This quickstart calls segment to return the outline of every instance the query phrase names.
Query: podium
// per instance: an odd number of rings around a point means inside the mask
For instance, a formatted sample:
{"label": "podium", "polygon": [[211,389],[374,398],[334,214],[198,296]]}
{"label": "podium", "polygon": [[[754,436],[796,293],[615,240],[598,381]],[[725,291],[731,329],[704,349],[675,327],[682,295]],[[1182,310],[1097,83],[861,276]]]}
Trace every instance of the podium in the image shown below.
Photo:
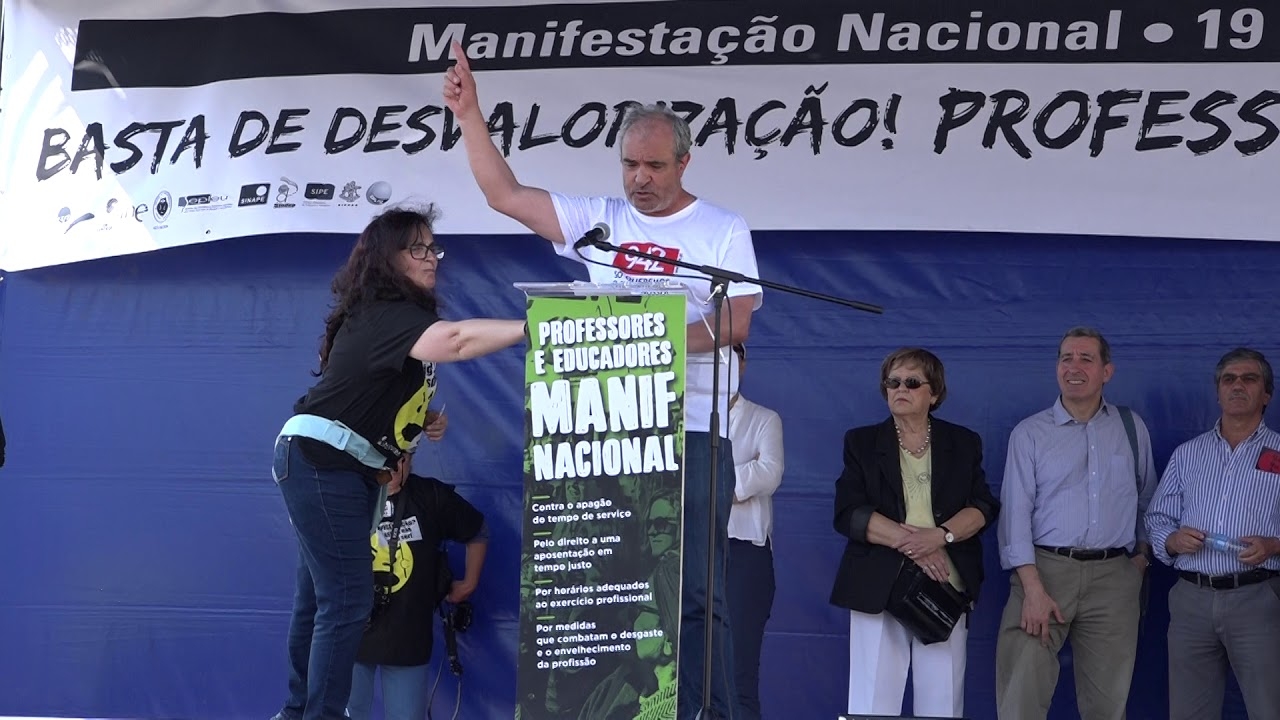
{"label": "podium", "polygon": [[[580,282],[515,284],[526,293],[529,341],[525,367],[525,429],[520,622],[517,670],[517,717],[526,720],[628,717],[661,720],[675,720],[680,626],[684,468],[687,303],[691,294],[680,284],[660,283],[606,285]],[[728,348],[715,353],[728,362]]]}

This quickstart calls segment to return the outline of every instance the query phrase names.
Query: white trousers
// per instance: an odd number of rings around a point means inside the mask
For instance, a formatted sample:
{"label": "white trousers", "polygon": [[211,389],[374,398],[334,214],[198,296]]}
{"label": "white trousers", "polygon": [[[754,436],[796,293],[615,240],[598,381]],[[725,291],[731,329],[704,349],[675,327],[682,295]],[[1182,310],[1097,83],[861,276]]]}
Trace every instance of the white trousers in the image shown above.
{"label": "white trousers", "polygon": [[847,712],[896,716],[901,715],[908,670],[913,669],[913,713],[917,715],[958,718],[963,716],[963,694],[967,653],[967,617],[961,619],[946,642],[922,645],[889,613],[869,614],[851,611],[849,696]]}

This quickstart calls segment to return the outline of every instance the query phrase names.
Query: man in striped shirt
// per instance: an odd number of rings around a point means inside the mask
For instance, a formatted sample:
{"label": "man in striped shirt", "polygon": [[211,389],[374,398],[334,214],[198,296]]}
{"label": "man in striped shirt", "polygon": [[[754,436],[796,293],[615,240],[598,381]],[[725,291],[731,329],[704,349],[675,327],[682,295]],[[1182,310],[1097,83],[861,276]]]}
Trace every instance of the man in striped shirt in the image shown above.
{"label": "man in striped shirt", "polygon": [[997,641],[997,709],[1000,720],[1043,720],[1047,715],[1060,673],[1059,651],[1069,639],[1073,650],[1078,708],[1083,720],[1123,720],[1136,656],[1141,587],[1148,561],[1142,516],[1157,484],[1149,434],[1140,417],[1103,399],[1103,389],[1114,373],[1109,344],[1095,328],[1072,328],[1060,342],[1057,369],[1060,397],[1052,406],[1020,422],[1011,433],[1001,495],[1003,509],[998,523],[1000,556],[1003,568],[1015,570]]}
{"label": "man in striped shirt", "polygon": [[1171,720],[1213,720],[1221,717],[1228,662],[1234,671],[1251,718],[1280,718],[1280,542],[1280,435],[1268,428],[1262,418],[1274,390],[1273,370],[1261,352],[1239,347],[1223,356],[1216,367],[1215,380],[1221,416],[1213,429],[1179,446],[1173,453],[1145,520],[1158,560],[1179,570],[1180,579],[1169,594],[1170,624],[1168,634]]}

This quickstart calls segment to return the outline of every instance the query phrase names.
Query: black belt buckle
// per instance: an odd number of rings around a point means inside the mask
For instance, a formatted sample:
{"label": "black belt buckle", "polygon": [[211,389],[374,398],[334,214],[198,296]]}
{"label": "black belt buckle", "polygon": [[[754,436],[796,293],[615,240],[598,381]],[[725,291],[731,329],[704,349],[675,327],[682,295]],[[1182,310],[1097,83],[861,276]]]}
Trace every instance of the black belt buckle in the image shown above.
{"label": "black belt buckle", "polygon": [[1276,576],[1277,572],[1266,569],[1258,569],[1235,574],[1212,576],[1199,573],[1187,572],[1181,573],[1182,577],[1194,583],[1199,587],[1221,590],[1235,589],[1246,586],[1266,581]]}
{"label": "black belt buckle", "polygon": [[1105,559],[1105,551],[1096,549],[1083,549],[1069,548],[1065,554],[1070,558],[1082,561],[1093,561]]}
{"label": "black belt buckle", "polygon": [[1097,549],[1065,547],[1043,547],[1047,550],[1059,555],[1072,559],[1082,561],[1093,561],[1109,559],[1125,553],[1124,548]]}

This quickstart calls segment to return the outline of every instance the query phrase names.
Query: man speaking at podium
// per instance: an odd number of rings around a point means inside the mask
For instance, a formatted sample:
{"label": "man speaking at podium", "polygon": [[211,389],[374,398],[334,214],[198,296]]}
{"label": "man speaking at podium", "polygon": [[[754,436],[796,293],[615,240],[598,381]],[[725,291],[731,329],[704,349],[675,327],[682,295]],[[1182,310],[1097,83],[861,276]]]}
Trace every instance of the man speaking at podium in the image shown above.
{"label": "man speaking at podium", "polygon": [[582,261],[578,253],[599,264],[587,263],[592,281],[599,283],[670,281],[688,286],[695,295],[688,301],[685,468],[681,628],[679,640],[678,720],[694,719],[702,703],[707,587],[711,394],[714,357],[720,358],[721,448],[717,464],[715,578],[713,590],[712,709],[717,718],[739,717],[735,698],[724,579],[727,526],[735,482],[732,448],[727,438],[727,400],[736,390],[736,376],[729,372],[730,346],[746,341],[752,312],[761,306],[762,289],[754,284],[730,283],[722,313],[720,350],[716,353],[708,326],[713,318],[709,277],[670,264],[629,257],[589,246],[577,248],[574,243],[599,223],[605,224],[613,243],[684,262],[709,265],[755,278],[757,265],[749,227],[741,216],[697,198],[682,187],[682,176],[690,160],[691,134],[685,120],[663,107],[632,108],[624,119],[618,137],[625,197],[574,197],[520,184],[492,141],[478,101],[475,81],[462,48],[454,43],[455,64],[446,72],[443,90],[444,101],[457,117],[472,172],[489,205],[550,241],[561,256]]}

